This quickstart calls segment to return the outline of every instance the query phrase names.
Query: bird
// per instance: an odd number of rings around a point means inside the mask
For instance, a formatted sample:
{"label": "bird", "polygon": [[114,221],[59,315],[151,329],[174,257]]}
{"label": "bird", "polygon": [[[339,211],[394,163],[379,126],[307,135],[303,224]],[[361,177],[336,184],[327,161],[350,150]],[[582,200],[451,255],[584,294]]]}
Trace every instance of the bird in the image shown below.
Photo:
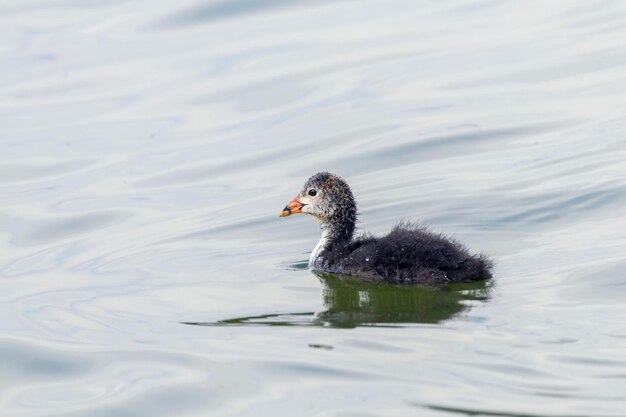
{"label": "bird", "polygon": [[493,261],[487,255],[473,254],[461,243],[443,234],[434,233],[427,228],[414,222],[402,221],[396,224],[388,234],[380,237],[365,233],[359,236],[355,236],[358,213],[355,199],[347,181],[329,172],[319,172],[310,177],[305,183],[300,193],[284,207],[278,216],[285,217],[301,213],[312,215],[320,223],[321,238],[311,253],[308,266],[314,271],[352,276],[382,283],[401,284],[434,285],[485,280],[492,278]]}

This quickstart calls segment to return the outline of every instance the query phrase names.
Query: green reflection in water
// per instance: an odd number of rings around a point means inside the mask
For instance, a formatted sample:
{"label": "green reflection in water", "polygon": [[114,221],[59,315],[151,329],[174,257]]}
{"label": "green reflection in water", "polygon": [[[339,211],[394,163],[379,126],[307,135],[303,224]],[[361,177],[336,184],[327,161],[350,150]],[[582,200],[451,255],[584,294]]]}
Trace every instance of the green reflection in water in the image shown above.
{"label": "green reflection in water", "polygon": [[484,281],[465,284],[457,284],[444,287],[434,287],[395,285],[367,282],[357,279],[324,273],[316,273],[324,284],[323,302],[326,309],[316,315],[318,319],[339,327],[353,327],[364,324],[425,323],[438,323],[450,318],[467,308],[463,300],[487,300],[489,291]]}
{"label": "green reflection in water", "polygon": [[252,325],[273,326],[317,326],[343,328],[352,328],[360,326],[399,326],[405,324],[434,324],[449,319],[468,308],[468,300],[486,301],[489,297],[490,287],[486,281],[451,285],[443,287],[431,287],[381,284],[334,274],[315,272],[324,286],[322,294],[324,310],[320,312],[300,312],[277,314],[267,314],[227,319],[214,322],[188,322],[183,324],[210,326]]}

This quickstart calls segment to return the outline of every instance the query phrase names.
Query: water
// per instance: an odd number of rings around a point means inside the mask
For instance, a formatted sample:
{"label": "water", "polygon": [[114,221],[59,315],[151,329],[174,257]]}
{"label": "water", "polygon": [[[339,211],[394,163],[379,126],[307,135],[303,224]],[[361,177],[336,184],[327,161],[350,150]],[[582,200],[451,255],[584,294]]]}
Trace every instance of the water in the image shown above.
{"label": "water", "polygon": [[[583,2],[247,1],[3,1],[0,9],[0,409],[3,416],[452,416],[626,416],[626,127],[624,95],[626,84],[626,5],[619,1]],[[440,289],[381,286],[314,275],[305,263],[320,234],[316,224],[307,217],[278,218],[278,213],[311,173],[332,170],[348,179],[359,202],[362,228],[381,234],[399,219],[417,219],[497,259],[494,282]]]}

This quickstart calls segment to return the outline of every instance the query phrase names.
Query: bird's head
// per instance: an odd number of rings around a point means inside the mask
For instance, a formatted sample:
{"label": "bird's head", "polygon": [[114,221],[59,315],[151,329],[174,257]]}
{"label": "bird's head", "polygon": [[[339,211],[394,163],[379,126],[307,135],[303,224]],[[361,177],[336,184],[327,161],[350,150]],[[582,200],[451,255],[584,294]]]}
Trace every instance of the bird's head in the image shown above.
{"label": "bird's head", "polygon": [[327,172],[320,172],[309,178],[305,183],[302,190],[280,213],[280,217],[286,217],[293,214],[304,213],[315,216],[317,220],[323,223],[329,223],[333,218],[342,217],[352,217],[356,218],[356,208],[353,196],[349,186],[342,178]]}

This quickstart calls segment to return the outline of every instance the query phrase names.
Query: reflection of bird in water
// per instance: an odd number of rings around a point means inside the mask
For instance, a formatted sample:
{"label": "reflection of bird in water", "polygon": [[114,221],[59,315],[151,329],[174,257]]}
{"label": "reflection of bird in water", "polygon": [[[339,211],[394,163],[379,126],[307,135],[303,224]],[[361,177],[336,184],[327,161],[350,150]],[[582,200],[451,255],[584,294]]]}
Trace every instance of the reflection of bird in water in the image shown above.
{"label": "reflection of bird in water", "polygon": [[325,310],[316,314],[316,319],[335,327],[353,327],[364,324],[419,323],[437,323],[448,319],[466,309],[467,305],[463,301],[476,300],[487,301],[489,289],[484,281],[470,283],[454,284],[450,287],[399,286],[368,282],[347,277],[343,277],[332,274],[315,272],[324,285],[323,298]]}
{"label": "reflection of bird in water", "polygon": [[311,214],[321,223],[322,237],[311,254],[309,265],[313,270],[357,276],[380,282],[422,284],[433,284],[474,281],[491,278],[491,261],[483,255],[473,255],[461,244],[445,237],[428,231],[424,228],[406,224],[400,224],[384,237],[365,236],[357,238],[353,237],[357,216],[356,204],[349,186],[344,180],[330,173],[323,172],[314,175],[306,182],[301,192],[281,212],[281,217],[299,213]]}
{"label": "reflection of bird in water", "polygon": [[370,326],[383,326],[393,324],[428,323],[438,323],[451,318],[468,308],[467,301],[486,301],[489,297],[489,287],[485,281],[452,284],[444,287],[406,286],[370,282],[328,273],[315,272],[324,286],[322,299],[325,310],[319,312],[303,311],[278,314],[265,314],[225,319],[215,322],[186,322],[185,324],[204,326],[237,326],[241,325],[282,326],[313,326],[351,328],[363,325]]}

